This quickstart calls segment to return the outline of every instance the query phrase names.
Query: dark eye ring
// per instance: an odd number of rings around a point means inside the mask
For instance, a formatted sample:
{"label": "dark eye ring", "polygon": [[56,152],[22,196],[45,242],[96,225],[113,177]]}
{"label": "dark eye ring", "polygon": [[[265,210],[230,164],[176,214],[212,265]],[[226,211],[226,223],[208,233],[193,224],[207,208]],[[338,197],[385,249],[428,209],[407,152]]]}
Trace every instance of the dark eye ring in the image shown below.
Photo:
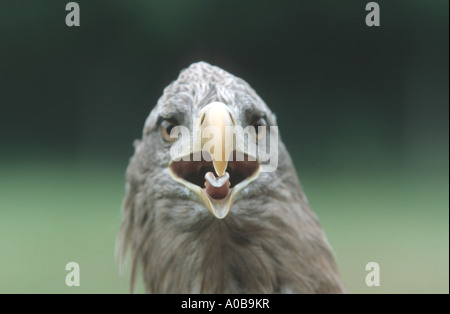
{"label": "dark eye ring", "polygon": [[252,132],[256,138],[258,140],[263,139],[267,132],[267,122],[265,118],[263,117],[261,117],[257,119],[252,123],[251,124],[252,128]]}
{"label": "dark eye ring", "polygon": [[167,142],[172,142],[176,140],[178,138],[176,137],[171,137],[171,133],[174,127],[178,126],[178,124],[176,120],[172,119],[165,119],[161,121],[160,126],[160,132],[163,139]]}

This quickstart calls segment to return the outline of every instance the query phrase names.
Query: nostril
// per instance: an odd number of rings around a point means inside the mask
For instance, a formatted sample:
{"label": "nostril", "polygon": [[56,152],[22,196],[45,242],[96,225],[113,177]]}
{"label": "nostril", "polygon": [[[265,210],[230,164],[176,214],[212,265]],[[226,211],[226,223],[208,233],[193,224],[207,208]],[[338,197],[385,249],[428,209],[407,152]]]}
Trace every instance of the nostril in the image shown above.
{"label": "nostril", "polygon": [[204,112],[201,116],[200,121],[200,125],[203,125],[203,123],[205,119],[206,113]]}

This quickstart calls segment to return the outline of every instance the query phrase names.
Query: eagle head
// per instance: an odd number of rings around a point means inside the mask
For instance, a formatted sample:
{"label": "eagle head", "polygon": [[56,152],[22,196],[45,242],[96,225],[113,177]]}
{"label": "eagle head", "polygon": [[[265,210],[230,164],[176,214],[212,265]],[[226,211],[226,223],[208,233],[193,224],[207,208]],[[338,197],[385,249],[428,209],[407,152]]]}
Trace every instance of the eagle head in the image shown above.
{"label": "eagle head", "polygon": [[147,293],[226,293],[343,292],[344,288],[337,271],[330,248],[315,215],[311,210],[297,178],[293,163],[279,135],[275,116],[264,102],[246,82],[219,68],[203,62],[193,64],[181,72],[177,80],[167,86],[145,123],[141,140],[135,141],[135,151],[127,170],[127,186],[123,209],[123,219],[117,243],[118,253],[124,266],[128,251],[131,250],[131,285],[133,289],[138,266],[142,268]]}

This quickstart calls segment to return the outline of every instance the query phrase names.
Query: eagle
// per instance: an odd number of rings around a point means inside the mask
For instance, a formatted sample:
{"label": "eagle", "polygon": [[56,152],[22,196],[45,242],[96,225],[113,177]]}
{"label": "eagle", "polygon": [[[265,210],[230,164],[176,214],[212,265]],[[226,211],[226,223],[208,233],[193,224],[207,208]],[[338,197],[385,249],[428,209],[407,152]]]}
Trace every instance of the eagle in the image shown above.
{"label": "eagle", "polygon": [[[122,220],[117,240],[116,252],[123,273],[130,262],[130,291],[134,292],[137,277],[143,277],[146,293],[345,293],[346,289],[338,272],[333,254],[325,235],[302,189],[290,156],[278,133],[276,117],[248,83],[220,68],[204,62],[197,62],[182,70],[178,78],[165,88],[162,95],[146,120],[141,139],[135,141],[133,154],[126,171],[126,190],[122,210]],[[268,167],[251,147],[258,147],[264,142],[275,143],[276,167]],[[233,141],[225,134],[234,128],[251,131]],[[204,131],[211,127],[217,131],[208,137]]]}

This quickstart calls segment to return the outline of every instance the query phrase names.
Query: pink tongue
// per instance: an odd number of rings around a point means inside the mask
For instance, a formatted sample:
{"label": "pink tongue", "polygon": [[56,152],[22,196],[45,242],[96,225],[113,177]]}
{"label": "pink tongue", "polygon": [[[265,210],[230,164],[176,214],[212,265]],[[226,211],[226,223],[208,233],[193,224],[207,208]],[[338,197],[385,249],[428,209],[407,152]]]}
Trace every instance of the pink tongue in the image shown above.
{"label": "pink tongue", "polygon": [[226,172],[224,176],[217,178],[216,178],[213,172],[208,172],[205,176],[205,188],[206,192],[211,198],[216,199],[221,199],[225,198],[228,194],[230,190],[229,186],[230,188],[229,174],[227,173]]}

